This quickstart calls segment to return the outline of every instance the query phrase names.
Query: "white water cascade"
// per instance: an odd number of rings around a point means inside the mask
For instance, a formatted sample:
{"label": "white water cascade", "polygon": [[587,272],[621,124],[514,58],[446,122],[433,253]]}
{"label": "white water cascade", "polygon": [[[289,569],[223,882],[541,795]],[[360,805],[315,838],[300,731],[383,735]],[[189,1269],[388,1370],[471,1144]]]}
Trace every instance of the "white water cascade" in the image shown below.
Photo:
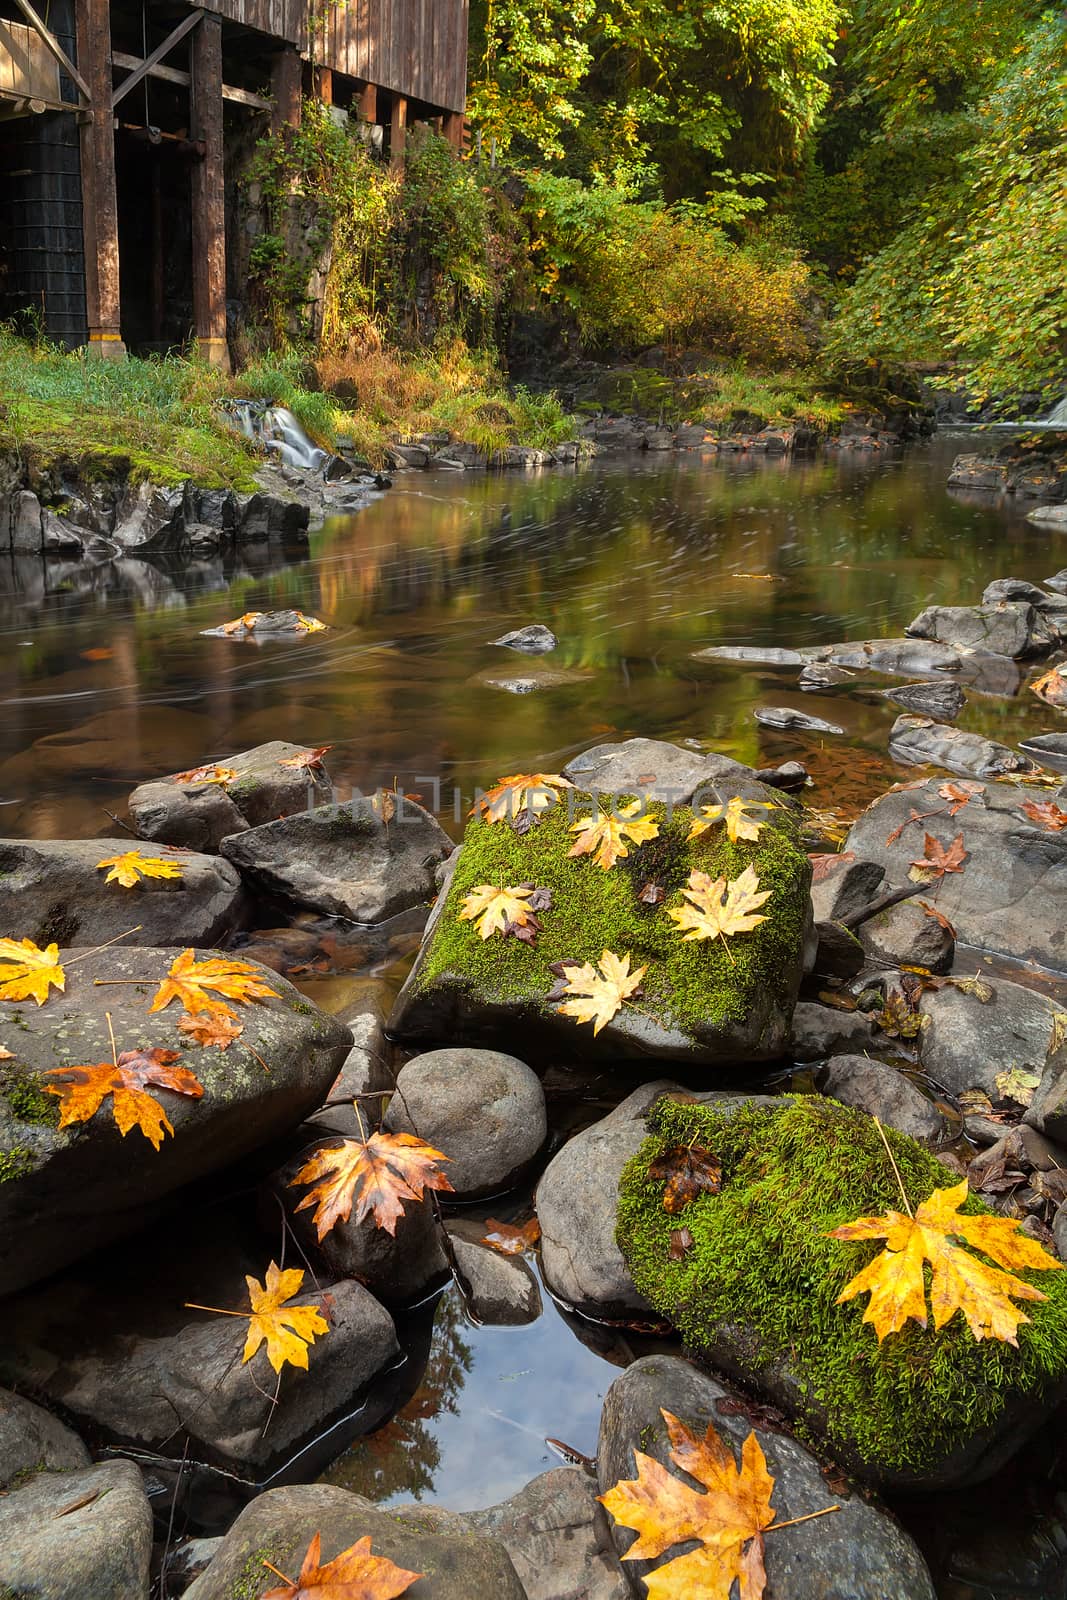
{"label": "white water cascade", "polygon": [[1046,418],[1042,419],[1046,426],[1067,429],[1067,395],[1051,409]]}
{"label": "white water cascade", "polygon": [[267,451],[277,455],[284,466],[327,475],[331,465],[339,459],[313,443],[291,411],[284,407],[271,405],[262,400],[230,399],[224,403],[226,411],[246,437]]}

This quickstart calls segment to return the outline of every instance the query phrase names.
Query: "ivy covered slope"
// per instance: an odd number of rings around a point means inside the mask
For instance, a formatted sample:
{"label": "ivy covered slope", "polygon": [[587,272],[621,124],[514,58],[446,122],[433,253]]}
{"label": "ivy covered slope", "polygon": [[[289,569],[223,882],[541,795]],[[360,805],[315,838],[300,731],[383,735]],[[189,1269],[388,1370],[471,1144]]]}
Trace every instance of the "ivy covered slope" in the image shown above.
{"label": "ivy covered slope", "polygon": [[[901,1191],[876,1122],[865,1113],[816,1096],[789,1096],[776,1108],[740,1101],[713,1108],[661,1099],[649,1115],[650,1136],[628,1165],[620,1183],[617,1239],[640,1292],[676,1325],[694,1352],[759,1390],[850,1469],[885,1484],[947,1486],[987,1476],[1049,1413],[1067,1388],[1067,1272],[1045,1271],[1020,1274],[1048,1298],[1020,1304],[1029,1320],[1018,1328],[1018,1348],[993,1338],[976,1341],[959,1311],[938,1331],[911,1321],[879,1342],[871,1323],[863,1321],[866,1293],[837,1306],[837,1295],[883,1246],[829,1239],[829,1231],[858,1217],[902,1210]],[[722,1192],[702,1196],[673,1216],[663,1209],[664,1184],[648,1179],[649,1164],[669,1148],[692,1141],[713,1150],[722,1162]],[[959,1180],[914,1140],[884,1129],[912,1207]],[[693,1244],[677,1261],[671,1255],[671,1230],[688,1228]],[[963,1214],[988,1215],[989,1207],[970,1195]]]}
{"label": "ivy covered slope", "polygon": [[[658,828],[657,836],[628,844],[628,852],[606,870],[593,855],[571,856],[576,837],[572,824],[600,810],[618,815],[630,803],[625,796],[598,796],[567,790],[569,805],[557,802],[524,832],[507,820],[470,822],[450,885],[432,918],[415,968],[399,998],[390,1027],[408,1039],[489,1043],[526,1053],[538,1048],[575,1057],[651,1056],[727,1066],[772,1059],[785,1047],[801,972],[803,938],[810,911],[810,869],[786,810],[776,810],[755,841],[731,842],[721,822],[691,841],[692,810],[650,802],[641,815]],[[759,891],[768,893],[757,928],[727,937],[686,939],[668,913],[684,904],[681,890],[693,871],[731,882],[749,867],[757,874]],[[561,1011],[561,962],[597,965],[606,951],[628,960],[631,974],[644,967],[641,986],[598,1031]],[[551,905],[536,914],[540,926],[533,944],[497,932],[484,939],[474,921],[464,919],[465,897],[482,886],[511,887],[527,884],[550,892]]]}

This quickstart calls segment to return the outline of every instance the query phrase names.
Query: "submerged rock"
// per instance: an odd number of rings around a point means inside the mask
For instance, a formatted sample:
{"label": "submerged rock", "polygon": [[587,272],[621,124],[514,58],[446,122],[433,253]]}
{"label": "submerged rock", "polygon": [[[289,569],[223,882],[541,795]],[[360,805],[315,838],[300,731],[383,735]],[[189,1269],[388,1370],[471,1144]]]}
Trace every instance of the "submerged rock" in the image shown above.
{"label": "submerged rock", "polygon": [[[755,1434],[774,1482],[772,1508],[777,1524],[837,1505],[838,1510],[766,1537],[764,1552],[768,1594],[787,1600],[934,1600],[934,1589],[921,1554],[892,1516],[860,1495],[836,1484],[831,1492],[821,1462],[783,1430],[755,1414],[743,1395],[678,1357],[656,1355],[638,1359],[611,1386],[605,1398],[598,1451],[598,1484],[602,1493],[636,1475],[635,1450],[652,1457],[684,1483],[686,1479],[672,1461],[663,1410],[677,1417],[700,1438],[712,1424],[736,1462],[749,1433]],[[622,1568],[635,1595],[645,1595],[644,1578],[682,1552],[673,1548],[655,1560],[625,1561]],[[617,1522],[612,1530],[620,1556],[634,1543],[634,1531]]]}
{"label": "submerged rock", "polygon": [[692,653],[692,660],[717,660],[773,667],[802,667],[810,658],[811,653],[773,646],[717,646],[706,648]]}
{"label": "submerged rock", "polygon": [[[919,1144],[861,1112],[819,1097],[801,1095],[768,1106],[745,1102],[706,1107],[661,1098],[649,1114],[650,1137],[625,1170],[620,1185],[618,1241],[638,1289],[677,1326],[690,1348],[803,1424],[851,1471],[882,1485],[941,1488],[979,1481],[999,1469],[1067,1392],[1067,1277],[1051,1271],[1033,1275],[1046,1299],[1027,1304],[1017,1352],[994,1340],[976,1341],[959,1312],[940,1330],[914,1323],[880,1342],[864,1316],[868,1301],[862,1296],[837,1305],[838,1295],[882,1246],[828,1238],[831,1230],[858,1217],[900,1210],[900,1186],[882,1140],[888,1138],[904,1189],[914,1203],[959,1180]],[[724,1176],[720,1194],[701,1196],[673,1216],[663,1209],[663,1183],[649,1178],[649,1166],[666,1150],[695,1140],[720,1158]],[[671,1258],[670,1233],[684,1223],[695,1242],[678,1260]],[[967,1206],[978,1213],[988,1209],[972,1195]]]}
{"label": "submerged rock", "polygon": [[464,1223],[451,1223],[448,1230],[457,1267],[465,1282],[465,1304],[477,1321],[489,1326],[520,1326],[532,1323],[542,1314],[543,1304],[537,1281],[531,1269],[521,1257],[504,1255],[463,1232]]}
{"label": "submerged rock", "polygon": [[953,721],[966,703],[965,695],[957,683],[930,681],[906,685],[880,692],[884,697],[912,713],[938,720]]}
{"label": "submerged rock", "polygon": [[524,695],[558,687],[586,683],[592,675],[584,669],[576,667],[567,667],[539,664],[531,666],[524,671],[509,671],[505,669],[487,669],[474,675],[470,681],[475,686],[491,688],[518,695]]}
{"label": "submerged rock", "polygon": [[510,632],[489,642],[494,645],[501,646],[526,654],[538,655],[550,652],[558,646],[559,641],[556,635],[546,626],[539,624],[532,624]]}
{"label": "submerged rock", "polygon": [[963,776],[984,778],[998,776],[1011,772],[1030,773],[1037,769],[1029,758],[995,741],[959,729],[945,727],[925,717],[903,715],[897,718],[890,733],[889,752],[894,759],[912,765],[938,765]]}
{"label": "submerged rock", "polygon": [[831,734],[842,734],[846,731],[840,726],[788,707],[758,707],[753,712],[754,718],[760,725],[778,729],[800,732]]}
{"label": "submerged rock", "polygon": [[1017,659],[1046,654],[1060,643],[1059,633],[1046,617],[1025,601],[1003,601],[990,605],[945,607],[937,606],[927,607],[905,629],[908,636],[933,640],[963,649],[985,651]]}
{"label": "submerged rock", "polygon": [[0,1594],[42,1600],[144,1600],[149,1591],[149,1570],[153,1533],[152,1514],[139,1469],[130,1461],[100,1462],[65,1474],[43,1473],[0,1498]]}
{"label": "submerged rock", "polygon": [[[139,838],[212,852],[217,851],[222,838],[304,809],[330,797],[329,779],[321,764],[294,766],[284,764],[307,754],[306,748],[283,741],[272,741],[231,756],[222,756],[202,768],[145,783],[134,790],[127,801]],[[222,782],[216,781],[220,773],[233,773]]]}
{"label": "submerged rock", "polygon": [[947,644],[921,641],[914,638],[902,638],[840,643],[826,647],[820,657],[834,665],[855,670],[864,670],[899,676],[960,670],[961,658],[959,651]]}

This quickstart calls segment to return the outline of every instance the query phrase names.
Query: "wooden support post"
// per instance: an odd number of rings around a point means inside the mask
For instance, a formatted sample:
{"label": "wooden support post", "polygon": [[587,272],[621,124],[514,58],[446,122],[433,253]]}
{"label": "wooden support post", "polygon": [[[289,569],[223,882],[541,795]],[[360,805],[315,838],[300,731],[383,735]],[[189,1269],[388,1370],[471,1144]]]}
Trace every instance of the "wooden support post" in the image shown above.
{"label": "wooden support post", "polygon": [[192,36],[191,48],[191,137],[204,145],[204,156],[192,169],[192,206],[193,306],[195,334],[200,354],[211,366],[230,368],[226,335],[226,278],[221,19],[206,12]]}
{"label": "wooden support post", "polygon": [[464,114],[460,112],[451,112],[446,114],[443,119],[443,133],[455,150],[460,153],[464,146],[465,120]]}
{"label": "wooden support post", "polygon": [[407,97],[393,93],[392,100],[390,131],[390,166],[395,170],[404,166],[407,119]]}
{"label": "wooden support post", "polygon": [[358,111],[359,119],[369,124],[374,124],[377,120],[377,86],[368,82],[359,92]]}
{"label": "wooden support post", "polygon": [[110,0],[85,0],[76,7],[77,48],[80,72],[90,92],[91,113],[80,129],[81,182],[89,354],[119,360],[127,354],[121,338],[118,226],[112,107]]}
{"label": "wooden support post", "polygon": [[314,82],[316,97],[324,106],[331,106],[333,102],[333,75],[331,69],[323,66],[319,66],[314,69]]}
{"label": "wooden support post", "polygon": [[288,46],[274,56],[272,63],[272,89],[274,100],[272,115],[272,133],[276,135],[286,126],[299,128],[301,121],[302,93],[302,67],[299,55],[295,48]]}

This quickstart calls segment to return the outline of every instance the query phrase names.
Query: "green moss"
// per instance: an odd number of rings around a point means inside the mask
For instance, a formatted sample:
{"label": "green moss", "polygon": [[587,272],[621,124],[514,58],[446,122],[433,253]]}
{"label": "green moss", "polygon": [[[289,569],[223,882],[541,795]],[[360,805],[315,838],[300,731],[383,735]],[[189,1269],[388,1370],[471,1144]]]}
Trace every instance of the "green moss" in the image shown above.
{"label": "green moss", "polygon": [[32,1150],[26,1146],[15,1145],[4,1151],[0,1151],[0,1184],[26,1176],[35,1169],[36,1159]]}
{"label": "green moss", "polygon": [[8,1063],[0,1068],[0,1097],[5,1099],[14,1117],[22,1123],[58,1127],[60,1109],[57,1097],[49,1094],[41,1087],[36,1075],[21,1068],[15,1064]]}
{"label": "green moss", "polygon": [[[1019,1349],[995,1340],[975,1341],[959,1313],[939,1332],[912,1324],[881,1342],[863,1319],[867,1296],[835,1306],[841,1288],[882,1248],[878,1243],[843,1243],[826,1237],[829,1230],[860,1215],[901,1209],[901,1195],[874,1119],[815,1095],[784,1098],[779,1110],[747,1105],[734,1112],[661,1100],[649,1116],[651,1135],[623,1172],[616,1234],[637,1286],[656,1308],[673,1320],[693,1350],[714,1353],[719,1326],[740,1323],[753,1332],[746,1367],[784,1360],[798,1380],[797,1416],[809,1428],[882,1468],[907,1471],[929,1466],[999,1418],[1009,1394],[1040,1396],[1067,1378],[1067,1272],[1031,1275],[1048,1299],[1026,1305],[1031,1321],[1019,1329]],[[669,1258],[670,1231],[680,1222],[662,1209],[662,1185],[647,1181],[648,1163],[666,1147],[695,1138],[715,1149],[723,1165],[723,1192],[694,1201],[683,1214],[695,1244],[680,1263]],[[957,1181],[929,1152],[904,1135],[884,1130],[912,1204]],[[963,1211],[986,1215],[989,1208],[972,1195]]]}
{"label": "green moss", "polygon": [[[504,823],[471,822],[418,984],[423,989],[445,974],[459,974],[486,996],[541,1006],[557,979],[550,966],[560,960],[597,961],[605,948],[632,956],[631,967],[647,965],[642,1006],[668,1025],[730,1028],[744,1022],[757,998],[765,1008],[768,988],[781,1006],[792,1004],[800,936],[808,902],[809,862],[796,845],[793,821],[784,809],[754,843],[731,843],[720,825],[689,843],[690,808],[650,802],[646,814],[658,822],[661,833],[604,872],[591,857],[570,858],[573,841],[567,805],[556,805],[524,835]],[[750,864],[770,898],[763,908],[768,918],[755,931],[725,941],[684,941],[665,911],[692,869],[732,879]],[[513,885],[529,881],[552,890],[553,906],[541,915],[542,930],[534,947],[511,938],[481,939],[473,922],[459,920],[463,897],[478,884]],[[667,894],[664,904],[649,906],[637,898],[647,882],[659,883]],[[577,820],[590,814],[596,802],[594,796],[574,794],[570,814]],[[617,802],[614,797],[602,796],[603,808]]]}
{"label": "green moss", "polygon": [[279,1579],[263,1563],[268,1560],[279,1571],[285,1571],[285,1563],[292,1552],[292,1542],[285,1542],[278,1548],[265,1545],[251,1552],[232,1585],[229,1600],[259,1600],[268,1587],[277,1588]]}

